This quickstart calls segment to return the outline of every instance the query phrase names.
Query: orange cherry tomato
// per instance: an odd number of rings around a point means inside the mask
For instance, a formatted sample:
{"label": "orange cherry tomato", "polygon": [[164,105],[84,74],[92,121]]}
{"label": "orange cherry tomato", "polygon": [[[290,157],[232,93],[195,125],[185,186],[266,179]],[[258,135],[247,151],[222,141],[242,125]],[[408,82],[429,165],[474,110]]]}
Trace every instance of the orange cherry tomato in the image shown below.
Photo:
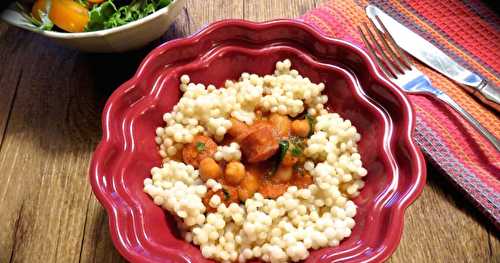
{"label": "orange cherry tomato", "polygon": [[51,7],[49,17],[55,25],[64,30],[68,32],[83,32],[85,27],[89,20],[89,12],[87,8],[78,3],[71,0],[51,0]]}
{"label": "orange cherry tomato", "polygon": [[40,15],[40,11],[42,12],[46,12],[46,0],[36,0],[32,7],[31,14],[32,12],[32,16],[38,20],[41,20]]}

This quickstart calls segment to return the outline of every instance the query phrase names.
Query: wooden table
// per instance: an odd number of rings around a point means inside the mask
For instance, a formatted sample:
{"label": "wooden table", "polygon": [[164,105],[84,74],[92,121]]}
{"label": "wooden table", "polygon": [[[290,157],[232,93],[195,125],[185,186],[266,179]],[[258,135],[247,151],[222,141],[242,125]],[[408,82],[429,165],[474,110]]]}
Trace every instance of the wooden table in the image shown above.
{"label": "wooden table", "polygon": [[[87,178],[89,161],[101,135],[100,127],[101,111],[106,100],[116,87],[130,77],[145,54],[161,41],[154,43],[144,50],[122,54],[106,55],[86,54],[60,46],[34,34],[0,23],[0,262],[120,262],[124,261],[114,248],[109,235],[106,213],[93,195]],[[400,246],[389,262],[500,262],[500,244],[498,236],[485,219],[451,186],[433,168],[428,169],[428,183],[419,199],[407,210],[404,233]],[[310,0],[189,0],[187,6],[162,41],[188,35],[208,23],[225,18],[242,18],[261,21],[281,17],[295,17],[318,5],[322,1]]]}

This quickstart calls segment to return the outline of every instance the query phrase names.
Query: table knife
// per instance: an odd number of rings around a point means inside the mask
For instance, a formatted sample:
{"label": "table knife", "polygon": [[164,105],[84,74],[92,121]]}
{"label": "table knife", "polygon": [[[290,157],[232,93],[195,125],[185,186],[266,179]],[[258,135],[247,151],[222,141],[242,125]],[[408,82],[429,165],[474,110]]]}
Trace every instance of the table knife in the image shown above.
{"label": "table knife", "polygon": [[367,15],[379,29],[382,29],[375,16],[378,16],[398,45],[404,50],[425,64],[459,84],[466,90],[481,101],[497,111],[500,111],[500,89],[477,74],[466,69],[460,65],[438,48],[423,38],[404,26],[375,6],[369,4],[366,9]]}

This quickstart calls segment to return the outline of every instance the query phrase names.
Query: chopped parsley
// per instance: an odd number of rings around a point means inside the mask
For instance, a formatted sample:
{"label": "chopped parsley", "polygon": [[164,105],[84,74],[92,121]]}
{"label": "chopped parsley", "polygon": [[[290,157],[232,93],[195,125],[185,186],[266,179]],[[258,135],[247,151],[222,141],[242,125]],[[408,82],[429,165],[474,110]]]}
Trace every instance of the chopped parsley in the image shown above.
{"label": "chopped parsley", "polygon": [[222,190],[224,195],[224,199],[227,200],[229,200],[230,196],[229,192],[224,188]]}
{"label": "chopped parsley", "polygon": [[302,149],[298,147],[294,146],[290,151],[293,156],[296,157],[300,156],[302,153]]}
{"label": "chopped parsley", "polygon": [[304,138],[296,137],[297,136],[292,136],[290,139],[290,143],[294,145],[296,147],[301,148],[299,149],[304,149],[306,146],[306,142]]}
{"label": "chopped parsley", "polygon": [[199,152],[203,152],[205,149],[205,143],[201,142],[196,142],[196,150]]}
{"label": "chopped parsley", "polygon": [[270,177],[274,175],[288,152],[294,157],[299,157],[303,154],[303,150],[306,146],[305,139],[303,138],[293,136],[286,140],[280,140],[279,145],[278,153],[274,156],[272,169],[270,169],[266,175],[266,177]]}
{"label": "chopped parsley", "polygon": [[289,142],[288,140],[283,140],[279,142],[279,153],[278,164],[281,163],[285,156],[289,148],[290,143]]}
{"label": "chopped parsley", "polygon": [[308,137],[309,137],[313,134],[314,130],[314,127],[316,123],[316,119],[311,115],[309,113],[305,115],[306,120],[308,121],[309,127],[309,132]]}

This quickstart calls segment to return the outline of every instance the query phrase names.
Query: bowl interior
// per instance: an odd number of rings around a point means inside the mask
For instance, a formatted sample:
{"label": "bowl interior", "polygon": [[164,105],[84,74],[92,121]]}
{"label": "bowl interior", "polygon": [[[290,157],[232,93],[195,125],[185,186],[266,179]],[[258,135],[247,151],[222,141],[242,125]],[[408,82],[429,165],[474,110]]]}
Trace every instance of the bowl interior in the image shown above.
{"label": "bowl interior", "polygon": [[[350,120],[362,136],[359,147],[364,167],[369,171],[365,180],[366,186],[354,201],[358,206],[358,212],[355,218],[356,224],[351,236],[335,248],[325,248],[312,253],[318,257],[326,251],[338,253],[363,244],[369,247],[375,247],[378,240],[372,237],[379,234],[372,231],[384,231],[384,227],[372,228],[366,226],[383,221],[381,217],[388,216],[384,213],[371,214],[378,199],[385,198],[387,193],[394,190],[394,171],[387,158],[383,147],[387,131],[387,117],[365,96],[354,75],[349,71],[337,66],[319,63],[297,48],[286,46],[277,46],[254,49],[253,48],[231,47],[222,47],[190,63],[177,67],[164,67],[158,71],[150,96],[131,105],[127,117],[136,116],[125,126],[130,128],[132,138],[125,139],[129,144],[125,143],[124,150],[129,153],[126,159],[117,171],[126,188],[118,189],[134,206],[143,217],[138,222],[135,227],[143,228],[148,241],[142,244],[153,244],[148,249],[161,251],[173,249],[181,249],[198,261],[202,259],[200,251],[195,246],[184,241],[179,237],[173,218],[153,203],[143,191],[143,180],[150,176],[149,169],[162,163],[154,140],[156,127],[165,125],[162,119],[163,114],[172,110],[182,94],[179,89],[179,79],[182,74],[190,75],[192,82],[222,86],[226,79],[236,80],[244,72],[255,73],[261,75],[273,73],[276,61],[288,58],[292,61],[292,67],[298,70],[301,75],[316,83],[325,82],[329,111],[339,113],[342,117]],[[386,203],[389,207],[392,203]]]}

